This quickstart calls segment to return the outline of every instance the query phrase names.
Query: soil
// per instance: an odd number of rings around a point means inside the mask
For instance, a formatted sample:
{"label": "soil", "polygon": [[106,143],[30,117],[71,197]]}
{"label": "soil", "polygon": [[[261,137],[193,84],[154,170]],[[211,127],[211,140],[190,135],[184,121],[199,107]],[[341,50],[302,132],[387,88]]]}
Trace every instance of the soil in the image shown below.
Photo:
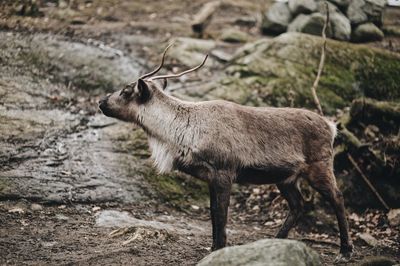
{"label": "soil", "polygon": [[[210,253],[211,231],[207,203],[184,199],[181,205],[156,191],[142,170],[150,167],[146,146],[138,148],[141,143],[131,139],[131,135],[141,138],[141,132],[133,126],[104,118],[97,109],[97,101],[107,90],[86,89],[87,84],[61,79],[68,70],[58,68],[54,62],[37,73],[35,69],[18,62],[11,64],[4,58],[0,58],[2,73],[0,81],[0,136],[0,265],[66,265],[193,265]],[[126,1],[122,0],[90,1],[72,1],[43,1],[38,13],[22,16],[17,15],[14,1],[3,1],[0,5],[0,26],[2,37],[23,40],[25,35],[35,36],[44,35],[57,39],[57,48],[61,37],[69,43],[97,44],[92,46],[109,48],[106,53],[120,51],[135,62],[135,73],[142,72],[157,63],[159,52],[171,36],[191,36],[190,18],[205,1],[190,1],[170,0],[162,4],[158,1]],[[272,238],[285,218],[287,207],[274,186],[246,186],[235,188],[231,202],[228,235],[229,245],[243,244],[263,238]],[[390,227],[384,211],[375,210],[357,211],[349,210],[351,232],[356,251],[350,263],[355,264],[371,256],[382,256],[400,262],[399,228]],[[328,206],[321,204],[316,208],[309,206],[299,226],[291,232],[290,238],[304,241],[318,251],[324,264],[331,265],[338,251],[338,232],[334,217]],[[264,1],[231,0],[225,2],[224,8],[217,12],[207,32],[208,37],[217,38],[225,25],[236,25],[236,18],[258,17],[260,10],[265,9]],[[242,26],[238,27],[247,32],[251,39],[261,37],[257,26]],[[376,245],[367,244],[358,237],[360,233],[370,234],[378,240]],[[398,37],[390,37],[390,45],[398,43]],[[52,73],[52,78],[42,78],[47,73]],[[385,42],[373,46],[387,47]],[[17,90],[16,94],[10,93],[10,88]],[[389,46],[396,53],[398,47]],[[18,53],[10,56],[15,59]]]}

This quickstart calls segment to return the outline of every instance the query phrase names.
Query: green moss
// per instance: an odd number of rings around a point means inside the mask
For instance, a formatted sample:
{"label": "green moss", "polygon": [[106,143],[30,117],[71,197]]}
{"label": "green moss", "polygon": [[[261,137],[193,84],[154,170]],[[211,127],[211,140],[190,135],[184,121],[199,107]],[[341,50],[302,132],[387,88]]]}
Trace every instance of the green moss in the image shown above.
{"label": "green moss", "polygon": [[176,207],[181,208],[186,208],[191,205],[206,206],[208,201],[208,188],[205,182],[199,180],[189,176],[175,172],[168,174],[158,174],[154,168],[151,167],[142,173],[145,178],[152,186],[156,191],[163,201]]}
{"label": "green moss", "polygon": [[[226,70],[228,77],[214,87],[218,92],[216,96],[221,98],[235,101],[243,104],[260,106],[267,105],[282,107],[287,106],[304,107],[314,109],[315,105],[311,93],[311,88],[316,76],[321,53],[322,41],[319,37],[296,33],[286,33],[272,40],[260,40],[243,48],[234,58],[234,60]],[[328,40],[325,64],[317,91],[325,114],[334,114],[336,110],[350,105],[352,100],[364,95],[378,99],[394,100],[400,98],[400,56],[374,48],[330,40]]]}
{"label": "green moss", "polygon": [[400,59],[391,57],[385,54],[377,54],[376,56],[372,57],[370,61],[363,65],[364,66],[357,71],[356,77],[360,82],[360,87],[365,94],[365,96],[380,100],[400,100]]}

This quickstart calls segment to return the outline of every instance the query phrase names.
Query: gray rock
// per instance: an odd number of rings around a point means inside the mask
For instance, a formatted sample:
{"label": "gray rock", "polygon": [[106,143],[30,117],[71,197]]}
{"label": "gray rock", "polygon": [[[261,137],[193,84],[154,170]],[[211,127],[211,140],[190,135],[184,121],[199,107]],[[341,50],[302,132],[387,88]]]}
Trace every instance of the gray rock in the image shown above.
{"label": "gray rock", "polygon": [[232,58],[232,54],[226,52],[222,50],[213,50],[211,53],[211,55],[217,59],[217,60],[225,63],[226,62],[230,61]]}
{"label": "gray rock", "polygon": [[[31,199],[45,203],[121,201],[132,202],[143,198],[143,177],[151,169],[142,159],[147,150],[146,141],[140,130],[132,130],[132,126],[122,124],[106,126],[109,120],[102,123],[102,119],[94,119],[93,127],[88,127],[88,116],[84,114],[84,109],[79,102],[87,101],[87,96],[82,97],[81,89],[90,92],[92,88],[102,94],[101,89],[112,90],[137,78],[142,69],[136,60],[119,53],[114,49],[101,44],[77,42],[66,37],[37,34],[33,35],[7,32],[0,32],[0,94],[3,100],[0,109],[0,197],[5,198],[9,197]],[[15,164],[10,158],[24,162]],[[74,99],[74,103],[66,106],[70,99]],[[69,81],[73,86],[68,86]]]}
{"label": "gray rock", "polygon": [[366,22],[368,18],[366,13],[363,11],[362,7],[363,7],[365,3],[364,0],[353,0],[350,4],[347,10],[347,16],[351,22],[351,24],[355,25]]}
{"label": "gray rock", "polygon": [[363,42],[380,41],[384,38],[384,34],[377,26],[372,23],[366,23],[358,26],[354,29],[352,39],[355,42]]}
{"label": "gray rock", "polygon": [[[173,40],[174,45],[169,49],[168,56],[176,60],[180,63],[189,67],[193,67],[199,64],[203,61],[205,54],[216,48],[216,42],[212,40],[205,40],[192,38],[180,37]],[[208,65],[212,65],[212,60],[210,57],[205,67]]]}
{"label": "gray rock", "polygon": [[317,7],[316,1],[314,0],[289,0],[288,3],[289,8],[291,12],[295,15],[301,13],[307,13],[305,14],[311,13],[315,11]]}
{"label": "gray rock", "polygon": [[249,36],[244,32],[234,28],[229,28],[231,29],[226,29],[222,32],[220,37],[221,39],[222,40],[226,42],[236,43],[240,43],[247,42],[249,38]]}
{"label": "gray rock", "polygon": [[183,224],[182,221],[178,220],[172,216],[159,216],[158,218],[163,221],[137,219],[126,211],[110,210],[103,210],[96,213],[96,226],[100,227],[111,228],[120,227],[118,228],[129,227],[141,227],[150,228],[156,230],[165,230],[170,232],[174,232],[178,234],[204,234],[205,230],[204,228],[192,223],[188,222]]}
{"label": "gray rock", "polygon": [[330,16],[330,21],[329,26],[327,30],[327,36],[331,38],[339,40],[346,41],[350,40],[351,34],[351,24],[349,19],[333,4],[324,1],[320,1],[317,8],[318,12],[326,16],[326,7],[325,3],[328,3],[328,5]]}
{"label": "gray rock", "polygon": [[34,211],[38,211],[43,209],[42,205],[36,203],[32,203],[34,204],[31,204],[30,209]]}
{"label": "gray rock", "polygon": [[278,266],[291,265],[321,265],[320,259],[317,253],[303,243],[295,240],[277,239],[265,239],[240,246],[227,247],[212,253],[201,260],[197,265],[202,266],[211,265],[216,266],[229,265],[233,266],[246,265],[269,265],[273,266],[280,265]]}
{"label": "gray rock", "polygon": [[292,19],[292,15],[290,11],[287,3],[278,2],[274,4],[267,10],[267,11],[263,19],[261,29],[262,27],[262,32],[266,34],[278,34],[282,33],[286,31],[289,24]]}
{"label": "gray rock", "polygon": [[358,235],[359,239],[361,240],[368,245],[372,247],[374,247],[378,245],[378,240],[370,234],[368,233],[362,233]]}
{"label": "gray rock", "polygon": [[292,21],[288,27],[288,32],[300,32],[320,36],[322,31],[325,20],[325,16],[319,13],[314,13],[310,15],[299,14],[293,21]]}
{"label": "gray rock", "polygon": [[378,26],[382,25],[383,12],[386,2],[385,0],[352,0],[347,10],[347,16],[350,20],[353,25],[357,25],[363,23],[367,21],[372,22]]}
{"label": "gray rock", "polygon": [[335,39],[339,40],[346,41],[350,40],[351,34],[351,27],[350,20],[340,12],[336,12],[331,14],[330,19],[330,25],[332,33],[331,33],[332,38]]}

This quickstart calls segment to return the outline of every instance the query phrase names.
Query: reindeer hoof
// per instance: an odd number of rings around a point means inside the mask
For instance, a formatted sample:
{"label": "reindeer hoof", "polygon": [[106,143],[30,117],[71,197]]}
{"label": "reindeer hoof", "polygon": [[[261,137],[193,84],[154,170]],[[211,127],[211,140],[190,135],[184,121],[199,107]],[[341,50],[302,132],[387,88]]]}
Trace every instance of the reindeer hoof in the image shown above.
{"label": "reindeer hoof", "polygon": [[349,253],[341,253],[335,258],[334,262],[335,264],[340,263],[345,263],[349,262],[351,258],[352,252],[347,252]]}

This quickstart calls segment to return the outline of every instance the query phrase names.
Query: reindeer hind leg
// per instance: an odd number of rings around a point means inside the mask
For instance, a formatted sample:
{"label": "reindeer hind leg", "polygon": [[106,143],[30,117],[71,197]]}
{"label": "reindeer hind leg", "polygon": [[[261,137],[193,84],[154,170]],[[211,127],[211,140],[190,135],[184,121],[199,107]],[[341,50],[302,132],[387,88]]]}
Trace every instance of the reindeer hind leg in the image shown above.
{"label": "reindeer hind leg", "polygon": [[340,256],[336,259],[345,260],[351,259],[350,258],[353,250],[353,246],[350,239],[349,234],[349,229],[345,211],[344,202],[343,197],[341,191],[337,187],[336,180],[333,171],[333,167],[332,162],[328,161],[314,162],[310,167],[309,174],[307,177],[309,181],[311,186],[321,194],[324,199],[328,201],[334,210],[337,218],[339,227],[341,244],[340,249]]}

